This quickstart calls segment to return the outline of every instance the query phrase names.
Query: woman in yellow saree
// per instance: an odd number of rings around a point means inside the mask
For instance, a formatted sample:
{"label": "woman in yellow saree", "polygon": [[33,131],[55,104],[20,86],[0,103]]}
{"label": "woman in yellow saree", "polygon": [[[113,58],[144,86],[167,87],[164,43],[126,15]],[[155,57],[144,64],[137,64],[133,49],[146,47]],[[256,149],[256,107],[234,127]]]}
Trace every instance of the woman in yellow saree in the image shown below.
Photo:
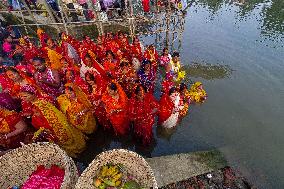
{"label": "woman in yellow saree", "polygon": [[61,59],[64,57],[60,54],[63,53],[60,51],[62,51],[59,47],[55,45],[54,41],[52,39],[48,39],[47,42],[47,47],[45,47],[49,61],[49,66],[50,68],[55,70],[59,70],[63,68],[63,63],[62,65]]}
{"label": "woman in yellow saree", "polygon": [[191,102],[199,103],[203,103],[207,98],[207,94],[205,90],[204,91],[203,86],[201,82],[196,82],[190,87],[189,94]]}
{"label": "woman in yellow saree", "polygon": [[75,157],[84,150],[86,146],[85,135],[81,131],[69,124],[67,119],[65,115],[52,104],[45,100],[37,98],[35,94],[35,89],[30,86],[25,86],[21,88],[19,96],[22,100],[24,104],[23,109],[27,108],[31,108],[32,110],[31,116],[32,120],[32,124],[36,129],[43,130],[47,129],[52,132],[52,133],[55,138],[55,142],[65,150],[71,157]]}
{"label": "woman in yellow saree", "polygon": [[61,110],[65,114],[69,121],[73,126],[77,128],[81,131],[86,134],[90,134],[94,132],[96,129],[96,120],[91,109],[92,109],[92,105],[87,96],[82,90],[81,88],[76,85],[72,83],[69,83],[65,85],[65,94],[62,95],[57,98],[58,103]]}

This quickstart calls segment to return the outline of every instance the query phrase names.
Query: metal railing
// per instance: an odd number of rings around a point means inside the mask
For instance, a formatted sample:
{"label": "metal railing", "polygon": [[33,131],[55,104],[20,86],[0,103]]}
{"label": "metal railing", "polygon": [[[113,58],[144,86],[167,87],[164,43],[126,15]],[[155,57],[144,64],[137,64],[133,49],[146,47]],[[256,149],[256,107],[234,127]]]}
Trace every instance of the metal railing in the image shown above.
{"label": "metal railing", "polygon": [[[55,28],[59,31],[65,31],[68,35],[70,28],[89,25],[96,25],[100,35],[105,33],[104,30],[104,25],[111,25],[118,24],[128,28],[129,34],[131,37],[145,35],[156,35],[157,38],[163,38],[163,42],[165,37],[166,45],[170,45],[177,40],[181,41],[181,35],[184,29],[184,16],[182,11],[177,11],[172,9],[169,2],[167,7],[154,7],[151,13],[144,14],[143,11],[138,14],[134,14],[135,7],[138,7],[140,2],[133,3],[132,0],[125,1],[125,9],[117,8],[108,8],[107,10],[103,11],[96,5],[89,1],[88,2],[88,9],[79,9],[79,13],[77,9],[70,9],[60,0],[58,2],[59,12],[54,11],[44,0],[42,2],[45,9],[41,10],[30,9],[23,0],[24,9],[18,10],[10,10],[0,9],[0,13],[11,14],[19,18],[20,24],[13,24],[10,26],[19,26],[25,28],[26,33],[28,33],[27,27],[37,26],[35,27],[39,28],[42,26],[50,26]],[[94,19],[88,21],[84,18],[79,21],[72,21],[71,13],[75,13],[80,17],[85,17],[83,11],[91,12],[95,15]],[[44,17],[38,14],[43,13],[49,17]],[[144,27],[148,25],[152,25],[147,29]],[[108,16],[111,14],[115,16]]]}

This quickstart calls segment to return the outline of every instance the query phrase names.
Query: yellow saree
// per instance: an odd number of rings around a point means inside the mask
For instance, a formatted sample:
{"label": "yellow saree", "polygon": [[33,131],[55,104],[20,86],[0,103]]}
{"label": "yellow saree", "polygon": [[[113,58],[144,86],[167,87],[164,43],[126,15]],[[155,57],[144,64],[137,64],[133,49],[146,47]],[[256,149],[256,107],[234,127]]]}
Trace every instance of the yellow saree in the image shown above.
{"label": "yellow saree", "polygon": [[63,57],[62,55],[58,53],[54,50],[50,49],[51,48],[46,47],[47,52],[49,61],[50,67],[51,68],[55,70],[60,70],[63,66],[61,62],[61,60]]}
{"label": "yellow saree", "polygon": [[66,114],[66,116],[71,124],[75,127],[77,128],[84,133],[89,134],[93,133],[96,129],[96,120],[94,116],[92,111],[88,111],[92,109],[92,105],[87,96],[82,90],[82,89],[75,85],[70,83],[71,84],[66,84],[65,86],[71,87],[75,93],[76,98],[75,100],[71,99],[68,98],[66,94],[60,95],[57,99],[59,105],[62,112]]}
{"label": "yellow saree", "polygon": [[[48,124],[48,125],[52,130],[58,141],[58,145],[62,147],[71,157],[76,157],[76,155],[80,153],[84,150],[86,146],[85,137],[83,133],[76,128],[70,125],[69,124],[65,115],[55,107],[55,106],[48,102],[44,100],[38,100],[33,103],[33,104],[37,109],[41,115],[45,118]],[[35,117],[36,119],[36,114]],[[34,115],[33,118],[34,120]]]}

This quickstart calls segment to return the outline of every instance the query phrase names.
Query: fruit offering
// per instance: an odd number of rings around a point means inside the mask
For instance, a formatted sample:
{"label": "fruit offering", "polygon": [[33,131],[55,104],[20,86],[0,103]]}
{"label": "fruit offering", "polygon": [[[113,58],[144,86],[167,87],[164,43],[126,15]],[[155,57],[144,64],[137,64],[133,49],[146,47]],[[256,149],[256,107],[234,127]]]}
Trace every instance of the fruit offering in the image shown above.
{"label": "fruit offering", "polygon": [[107,164],[107,165],[102,166],[97,176],[93,178],[93,184],[95,189],[142,189],[142,187],[137,183],[133,177],[127,173],[122,164],[114,164],[116,165],[111,164]]}

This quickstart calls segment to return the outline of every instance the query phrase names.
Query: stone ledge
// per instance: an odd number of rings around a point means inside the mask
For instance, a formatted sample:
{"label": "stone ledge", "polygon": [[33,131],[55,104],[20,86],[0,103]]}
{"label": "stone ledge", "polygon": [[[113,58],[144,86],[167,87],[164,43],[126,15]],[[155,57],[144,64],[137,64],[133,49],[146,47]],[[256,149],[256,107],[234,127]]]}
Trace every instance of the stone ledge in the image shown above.
{"label": "stone ledge", "polygon": [[188,153],[184,153],[166,156],[156,157],[146,159],[146,160],[152,168],[158,183],[159,187],[165,186],[169,184],[187,179],[194,176],[200,175],[206,173],[225,167],[227,163],[226,161],[220,152],[215,150],[213,151],[208,151]]}

